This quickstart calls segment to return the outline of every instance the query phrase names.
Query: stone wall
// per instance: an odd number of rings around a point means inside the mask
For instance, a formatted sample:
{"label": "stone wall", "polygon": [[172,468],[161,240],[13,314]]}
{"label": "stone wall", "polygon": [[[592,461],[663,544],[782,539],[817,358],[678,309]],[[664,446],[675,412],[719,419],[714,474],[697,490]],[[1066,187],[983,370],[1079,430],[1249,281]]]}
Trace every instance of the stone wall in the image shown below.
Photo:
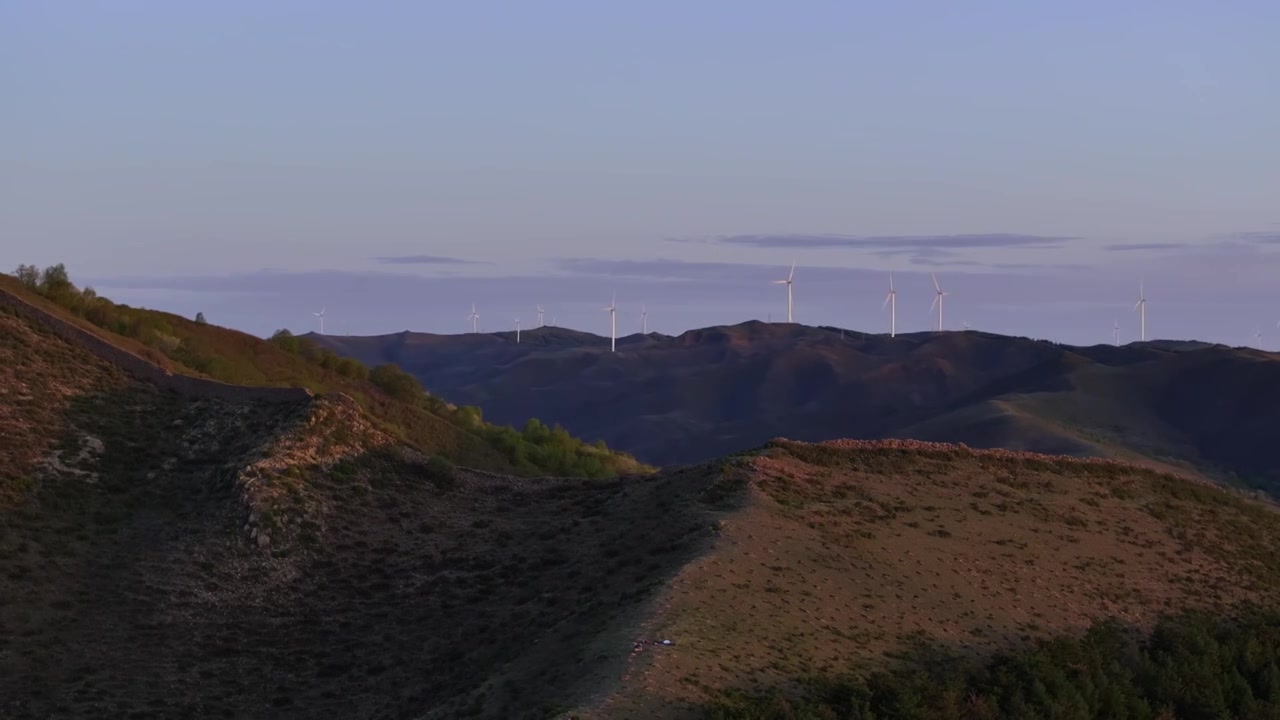
{"label": "stone wall", "polygon": [[235,385],[173,373],[135,354],[113,344],[98,335],[26,301],[5,289],[0,287],[0,308],[7,308],[42,325],[64,339],[118,366],[138,379],[186,396],[201,398],[213,398],[230,401],[279,402],[302,403],[314,397],[310,390],[303,388],[262,387]]}

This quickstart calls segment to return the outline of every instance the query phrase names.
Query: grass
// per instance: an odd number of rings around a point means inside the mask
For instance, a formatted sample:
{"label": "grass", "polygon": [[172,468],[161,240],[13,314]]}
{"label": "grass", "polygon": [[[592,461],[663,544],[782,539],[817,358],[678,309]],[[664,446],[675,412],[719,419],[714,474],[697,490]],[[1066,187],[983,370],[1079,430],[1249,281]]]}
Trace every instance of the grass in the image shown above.
{"label": "grass", "polygon": [[1280,517],[1269,507],[1211,485],[1113,461],[1046,456],[905,441],[804,443],[775,440],[734,470],[746,501],[723,504],[715,550],[683,569],[664,594],[652,624],[656,632],[681,639],[681,651],[653,657],[636,679],[583,717],[638,718],[681,707],[691,714],[724,691],[789,693],[801,678],[850,672],[860,676],[915,656],[922,638],[974,662],[1051,637],[1073,637],[1109,617],[1146,630],[1168,614],[1196,608],[1224,616],[1246,605],[1280,606],[1280,576],[1272,549],[1280,543]]}

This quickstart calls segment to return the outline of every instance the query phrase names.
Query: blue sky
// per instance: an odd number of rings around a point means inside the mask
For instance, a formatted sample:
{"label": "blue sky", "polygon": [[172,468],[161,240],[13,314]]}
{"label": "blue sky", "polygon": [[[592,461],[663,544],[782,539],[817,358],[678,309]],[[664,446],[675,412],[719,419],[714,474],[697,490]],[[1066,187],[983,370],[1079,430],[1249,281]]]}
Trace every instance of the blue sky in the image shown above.
{"label": "blue sky", "polygon": [[1280,5],[1273,2],[669,2],[174,2],[0,2],[0,264],[63,262],[105,294],[266,334],[279,327],[307,329],[311,310],[327,307],[330,332],[462,331],[474,300],[488,329],[504,328],[542,302],[560,324],[605,332],[604,306],[615,289],[627,315],[649,306],[652,328],[666,332],[785,313],[784,296],[767,282],[797,260],[796,320],[876,330],[889,268],[899,276],[900,328],[927,329],[931,270],[947,284],[953,323],[1075,342],[1108,341],[1115,320],[1132,336],[1138,277],[1147,276],[1151,334],[1244,343],[1258,327],[1278,340],[1280,252]]}

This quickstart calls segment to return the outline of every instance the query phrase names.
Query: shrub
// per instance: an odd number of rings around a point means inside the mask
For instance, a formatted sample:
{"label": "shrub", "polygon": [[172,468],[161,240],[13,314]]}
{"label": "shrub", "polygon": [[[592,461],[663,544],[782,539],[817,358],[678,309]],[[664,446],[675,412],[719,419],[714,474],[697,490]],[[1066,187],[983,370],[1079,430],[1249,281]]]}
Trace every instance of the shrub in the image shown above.
{"label": "shrub", "polygon": [[429,458],[425,465],[425,475],[438,489],[447,490],[456,488],[458,482],[456,466],[449,460],[439,455],[435,455]]}
{"label": "shrub", "polygon": [[374,368],[369,373],[369,380],[393,398],[400,400],[417,404],[425,392],[418,380],[393,364],[383,364]]}

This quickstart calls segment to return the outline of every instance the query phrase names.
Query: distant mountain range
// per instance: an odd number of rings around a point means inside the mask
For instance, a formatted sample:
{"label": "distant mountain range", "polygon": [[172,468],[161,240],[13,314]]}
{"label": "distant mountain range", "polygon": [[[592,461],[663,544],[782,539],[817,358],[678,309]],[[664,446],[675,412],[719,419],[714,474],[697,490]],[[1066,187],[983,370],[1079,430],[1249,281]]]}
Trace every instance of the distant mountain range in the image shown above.
{"label": "distant mountain range", "polygon": [[1206,475],[1253,487],[1277,487],[1280,475],[1270,453],[1280,436],[1280,362],[1270,353],[1188,341],[1167,341],[1082,347],[974,331],[906,334],[892,338],[838,329],[754,322],[689,331],[678,336],[636,334],[620,338],[616,354],[608,353],[608,338],[557,327],[523,331],[518,345],[513,333],[442,335],[406,332],[374,337],[307,336],[328,349],[368,364],[395,363],[420,379],[429,390],[454,403],[479,406],[491,422],[518,424],[533,416],[659,464],[694,462],[749,448],[780,436],[809,442],[841,438],[909,438],[1069,455],[1114,457]]}

